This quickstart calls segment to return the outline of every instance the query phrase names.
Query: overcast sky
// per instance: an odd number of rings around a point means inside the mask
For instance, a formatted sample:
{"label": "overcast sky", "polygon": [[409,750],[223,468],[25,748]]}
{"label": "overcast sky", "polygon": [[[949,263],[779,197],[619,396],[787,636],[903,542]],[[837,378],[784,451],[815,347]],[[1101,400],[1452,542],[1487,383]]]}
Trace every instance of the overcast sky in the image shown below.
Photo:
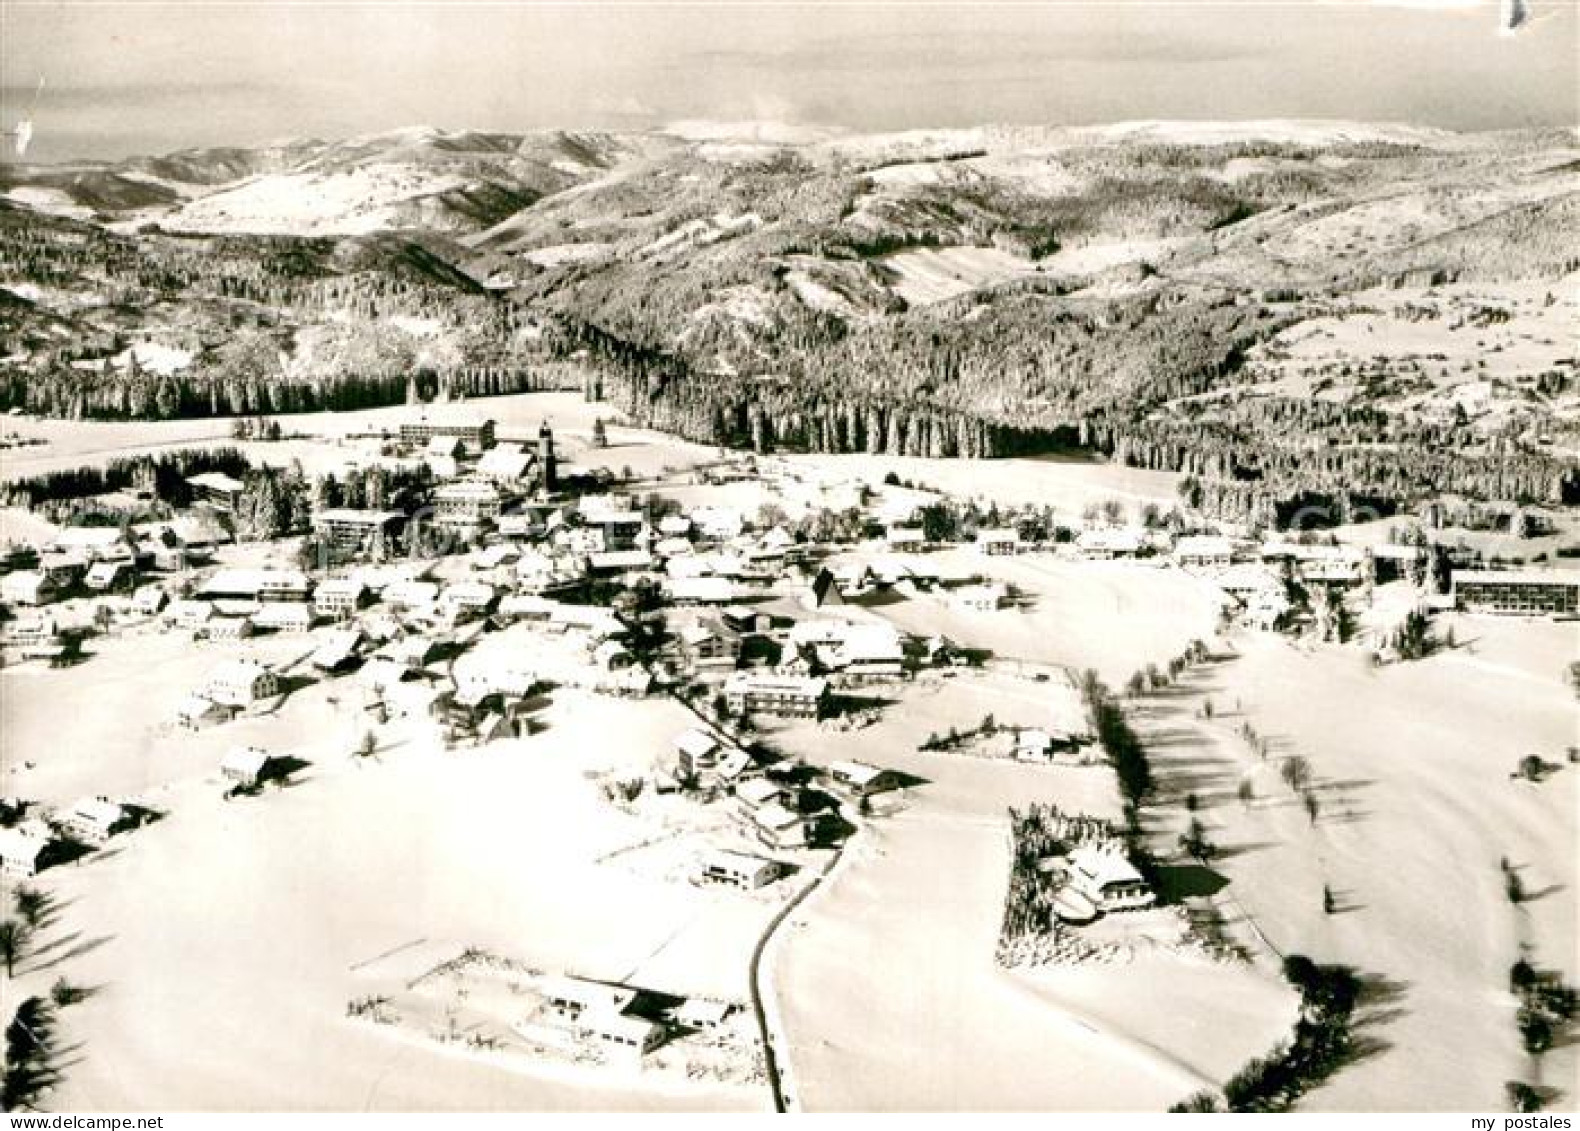
{"label": "overcast sky", "polygon": [[1577,24],[1574,0],[1533,0],[1534,22],[1516,36],[1497,36],[1497,0],[1053,0],[1044,4],[828,1],[811,3],[429,0],[425,2],[170,0],[0,0],[0,79],[6,128],[29,110],[38,76],[47,80],[35,111],[37,159],[108,157],[294,136],[332,137],[415,124],[496,129],[653,126],[679,118],[767,119],[873,129],[985,123],[1083,123],[1142,118],[1318,117],[1420,122],[1460,129],[1576,123]]}

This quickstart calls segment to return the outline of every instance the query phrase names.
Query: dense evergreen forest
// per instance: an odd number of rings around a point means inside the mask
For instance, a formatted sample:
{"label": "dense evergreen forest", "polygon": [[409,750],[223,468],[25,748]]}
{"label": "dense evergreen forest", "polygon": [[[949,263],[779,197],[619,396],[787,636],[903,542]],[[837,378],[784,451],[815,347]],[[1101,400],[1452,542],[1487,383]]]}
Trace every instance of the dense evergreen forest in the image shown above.
{"label": "dense evergreen forest", "polygon": [[[1560,233],[1580,201],[1568,166],[1541,164],[1560,141],[1535,135],[1440,149],[1414,142],[1087,145],[1032,159],[1014,131],[991,131],[918,154],[913,143],[821,154],[770,149],[754,160],[715,161],[682,146],[605,140],[591,171],[645,153],[622,177],[532,186],[519,213],[470,239],[419,229],[351,236],[193,235],[146,224],[136,231],[0,205],[0,408],[75,419],[148,419],[349,410],[448,396],[474,397],[577,386],[641,423],[704,442],[749,449],[982,458],[1083,451],[1138,467],[1183,473],[1182,501],[1222,518],[1284,524],[1317,510],[1339,519],[1386,514],[1445,492],[1475,500],[1576,505],[1580,487],[1570,430],[1538,438],[1517,424],[1489,429],[1471,417],[1402,412],[1383,403],[1395,388],[1430,388],[1421,368],[1358,358],[1359,390],[1345,400],[1270,386],[1249,359],[1274,356],[1273,338],[1328,315],[1361,288],[1430,288],[1452,280],[1531,280],[1553,288],[1580,265]],[[1409,192],[1434,222],[1420,230],[1368,227],[1373,192]],[[970,253],[947,270],[989,274],[933,297],[916,292],[910,272],[951,250]],[[1549,368],[1516,392],[1536,408],[1574,399],[1574,369]],[[1081,248],[1109,241],[1152,250],[1111,265],[1080,259]],[[354,164],[378,156],[320,146],[314,153]],[[1507,314],[1483,304],[1469,313],[1483,329]]]}

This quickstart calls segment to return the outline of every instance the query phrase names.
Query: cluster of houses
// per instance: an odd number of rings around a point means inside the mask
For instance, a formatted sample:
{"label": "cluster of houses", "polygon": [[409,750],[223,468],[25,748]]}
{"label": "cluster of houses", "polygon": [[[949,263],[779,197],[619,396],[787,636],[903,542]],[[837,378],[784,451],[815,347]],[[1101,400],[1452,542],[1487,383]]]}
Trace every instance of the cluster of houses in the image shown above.
{"label": "cluster of houses", "polygon": [[675,1039],[695,1036],[728,1038],[736,1035],[748,1016],[738,1003],[703,997],[681,997],[617,982],[563,975],[543,978],[537,988],[541,999],[534,1013],[516,1023],[515,1028],[530,1040],[546,1034],[612,1063],[639,1064],[644,1057]]}
{"label": "cluster of houses", "polygon": [[[903,789],[908,782],[899,772],[858,761],[837,761],[815,770],[797,761],[762,765],[730,737],[695,726],[675,736],[671,758],[654,771],[654,785],[660,793],[686,789],[708,801],[718,799],[728,805],[740,838],[771,854],[828,846],[845,835],[850,827],[841,815],[841,804],[860,806],[878,795]],[[708,851],[698,861],[693,879],[700,884],[716,884],[754,891],[795,870],[780,856],[721,849]]]}
{"label": "cluster of houses", "polygon": [[17,814],[19,819],[8,827],[0,828],[0,875],[13,881],[30,878],[53,863],[74,857],[83,849],[93,850],[104,846],[112,837],[137,827],[147,818],[145,811],[104,796],[91,796],[52,812],[35,815],[25,815],[32,806],[7,798],[3,807],[9,813]]}

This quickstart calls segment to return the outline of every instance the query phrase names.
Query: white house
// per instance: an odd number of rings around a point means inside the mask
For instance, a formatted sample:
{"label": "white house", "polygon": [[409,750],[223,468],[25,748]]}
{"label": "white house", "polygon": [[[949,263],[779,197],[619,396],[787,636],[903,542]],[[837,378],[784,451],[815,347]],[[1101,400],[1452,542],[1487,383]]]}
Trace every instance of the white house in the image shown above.
{"label": "white house", "polygon": [[737,714],[760,713],[785,717],[815,718],[820,716],[828,700],[828,682],[822,678],[783,676],[752,672],[737,672],[725,683],[724,692],[731,711]]}
{"label": "white house", "polygon": [[1234,563],[1234,544],[1229,538],[1216,535],[1192,535],[1180,539],[1174,547],[1173,556],[1176,563],[1185,569],[1223,569]]}
{"label": "white house", "polygon": [[815,815],[797,812],[778,802],[765,805],[752,811],[750,815],[758,839],[769,847],[781,850],[807,847],[815,841],[822,825],[821,819]]}
{"label": "white house", "polygon": [[833,761],[826,768],[828,780],[833,788],[854,798],[863,798],[901,788],[903,783],[898,772],[855,760]]}
{"label": "white house", "polygon": [[774,803],[783,804],[786,795],[782,788],[766,778],[756,777],[741,782],[734,787],[734,795],[744,810],[753,810]]}
{"label": "white house", "polygon": [[42,863],[41,858],[50,841],[47,827],[40,822],[30,822],[25,825],[12,828],[0,828],[0,874],[11,878],[24,879],[36,875]]}
{"label": "white house", "polygon": [[889,549],[895,552],[912,553],[924,551],[927,544],[923,528],[919,526],[890,526],[886,532],[886,541]]}
{"label": "white house", "polygon": [[308,631],[312,627],[313,617],[312,609],[304,602],[265,602],[251,618],[252,624],[257,628],[288,633],[300,633]]}
{"label": "white house", "polygon": [[361,580],[353,578],[331,578],[320,582],[314,593],[314,607],[318,615],[331,619],[340,620],[351,617],[360,609],[367,591]]}
{"label": "white house", "polygon": [[460,580],[445,586],[438,596],[438,606],[449,615],[464,613],[485,613],[496,597],[494,587],[480,581]]}
{"label": "white house", "polygon": [[279,693],[279,683],[276,675],[257,661],[249,659],[235,659],[220,664],[211,672],[202,692],[202,696],[221,706],[244,709],[261,700],[270,698]]}
{"label": "white house", "polygon": [[400,580],[391,583],[384,588],[381,599],[384,604],[393,609],[409,611],[431,608],[437,600],[440,592],[438,584],[417,580]]}
{"label": "white house", "polygon": [[701,883],[722,885],[745,890],[754,890],[771,884],[783,874],[783,864],[772,859],[730,850],[715,850],[707,853],[698,860],[696,879]]}
{"label": "white house", "polygon": [[1155,895],[1117,844],[1083,845],[1066,856],[1068,882],[1101,910],[1106,912],[1138,909],[1150,906],[1155,902]]}
{"label": "white house", "polygon": [[164,589],[157,585],[146,585],[136,590],[132,597],[132,606],[138,613],[149,616],[157,615],[164,607],[168,599],[168,595]]}
{"label": "white house", "polygon": [[577,1024],[577,1034],[580,1039],[599,1048],[606,1055],[623,1059],[634,1058],[638,1059],[661,1046],[666,1038],[666,1029],[655,1021],[629,1013],[591,1011],[582,1015]]}
{"label": "white house", "polygon": [[38,571],[26,570],[10,573],[0,578],[0,601],[13,605],[38,606],[56,599],[60,591],[59,586],[52,578]]}
{"label": "white house", "polygon": [[62,823],[78,840],[91,845],[99,845],[104,843],[128,821],[128,814],[121,804],[102,796],[81,799],[63,816]]}
{"label": "white house", "polygon": [[989,556],[1012,555],[1020,553],[1023,547],[1022,540],[1018,530],[1010,528],[984,528],[977,532],[975,544],[978,551]]}
{"label": "white house", "polygon": [[314,667],[324,671],[333,671],[345,665],[356,655],[356,651],[362,640],[362,634],[357,628],[342,628],[328,630],[320,636],[318,647],[311,656],[310,661]]}
{"label": "white house", "polygon": [[1079,552],[1088,559],[1099,560],[1134,557],[1139,554],[1144,545],[1144,540],[1140,532],[1127,528],[1098,528],[1084,531],[1076,538],[1076,546]]}
{"label": "white house", "polygon": [[221,761],[220,769],[223,777],[240,785],[249,787],[258,784],[262,773],[270,760],[270,755],[262,749],[255,747],[236,747],[229,751]]}
{"label": "white house", "polygon": [[692,774],[715,765],[724,748],[719,738],[699,728],[692,727],[682,732],[672,741],[682,773]]}
{"label": "white house", "polygon": [[175,626],[195,631],[205,627],[214,614],[214,608],[212,602],[186,599],[178,599],[170,604],[166,612],[167,619]]}

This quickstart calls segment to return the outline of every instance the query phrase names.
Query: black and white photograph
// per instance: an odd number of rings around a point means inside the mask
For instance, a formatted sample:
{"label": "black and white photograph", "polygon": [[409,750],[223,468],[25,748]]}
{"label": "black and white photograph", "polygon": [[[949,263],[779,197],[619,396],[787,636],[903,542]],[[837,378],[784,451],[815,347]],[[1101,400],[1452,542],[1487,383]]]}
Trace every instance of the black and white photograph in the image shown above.
{"label": "black and white photograph", "polygon": [[1065,1113],[1104,1122],[1191,1113],[1428,1114],[1447,1131],[1574,1127],[1580,1065],[1580,5],[1551,0],[0,0],[0,1102],[10,1127],[182,1128],[192,1115],[514,1114]]}

